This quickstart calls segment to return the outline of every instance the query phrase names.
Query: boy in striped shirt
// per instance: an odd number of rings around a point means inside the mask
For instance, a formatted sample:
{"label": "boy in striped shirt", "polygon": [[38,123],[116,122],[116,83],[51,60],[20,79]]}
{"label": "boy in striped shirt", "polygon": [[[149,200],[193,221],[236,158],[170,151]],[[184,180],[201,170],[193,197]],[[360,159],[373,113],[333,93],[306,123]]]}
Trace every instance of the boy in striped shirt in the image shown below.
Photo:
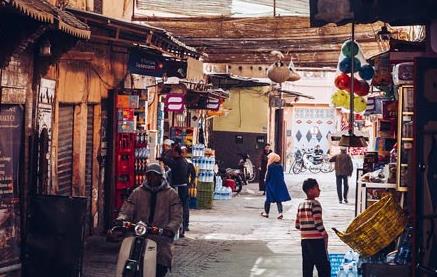
{"label": "boy in striped shirt", "polygon": [[314,199],[320,196],[320,191],[318,183],[315,179],[309,178],[303,182],[303,191],[306,193],[307,197],[303,202],[299,204],[295,225],[301,232],[301,240],[303,264],[303,277],[313,277],[313,269],[316,265],[319,277],[330,277],[330,264],[327,252],[328,236],[323,224],[322,215],[322,208],[319,202]]}

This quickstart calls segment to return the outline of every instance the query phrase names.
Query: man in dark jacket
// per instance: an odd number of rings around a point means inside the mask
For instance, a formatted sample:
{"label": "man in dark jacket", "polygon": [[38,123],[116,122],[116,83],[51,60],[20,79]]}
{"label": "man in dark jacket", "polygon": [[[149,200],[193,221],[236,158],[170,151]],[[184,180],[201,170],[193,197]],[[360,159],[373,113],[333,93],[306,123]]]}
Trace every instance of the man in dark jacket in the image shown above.
{"label": "man in dark jacket", "polygon": [[[146,173],[146,180],[143,185],[136,188],[130,195],[121,208],[117,221],[127,220],[135,223],[142,221],[149,225],[161,228],[170,236],[174,236],[178,230],[182,220],[182,210],[180,200],[176,191],[168,185],[163,175],[163,169],[158,163],[152,163],[147,166]],[[173,252],[173,241],[169,238],[150,235],[149,238],[157,242],[157,267],[156,276],[161,277],[165,276],[172,263]]]}
{"label": "man in dark jacket", "polygon": [[[352,176],[353,168],[353,164],[350,156],[346,152],[346,148],[341,148],[341,153],[333,157],[328,161],[335,162],[335,167],[336,179],[338,199],[340,204],[342,203],[342,196],[344,200],[344,203],[348,203],[347,197],[349,188],[348,183],[348,177]],[[344,185],[344,190],[342,195],[342,181]]]}
{"label": "man in dark jacket", "polygon": [[186,160],[182,155],[182,150],[180,145],[177,144],[173,146],[173,152],[172,150],[173,157],[169,158],[164,156],[162,159],[163,163],[170,168],[171,172],[171,183],[172,187],[177,188],[180,199],[182,203],[183,211],[183,228],[181,231],[180,236],[183,237],[185,232],[188,228],[189,220],[189,209],[188,186],[189,182],[188,178],[189,166]]}
{"label": "man in dark jacket", "polygon": [[264,192],[263,195],[265,194],[265,179],[267,168],[267,163],[268,159],[267,157],[272,151],[270,148],[270,144],[266,144],[261,154],[260,159],[259,178],[259,191],[263,191]]}

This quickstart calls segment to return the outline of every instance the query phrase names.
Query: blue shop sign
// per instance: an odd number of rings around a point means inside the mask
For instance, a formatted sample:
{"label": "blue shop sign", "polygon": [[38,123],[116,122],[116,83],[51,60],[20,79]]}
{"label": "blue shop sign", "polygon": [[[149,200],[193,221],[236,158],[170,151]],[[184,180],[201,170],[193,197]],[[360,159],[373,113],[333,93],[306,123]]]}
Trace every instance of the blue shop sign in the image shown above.
{"label": "blue shop sign", "polygon": [[156,77],[162,77],[165,75],[168,77],[172,77],[185,78],[187,69],[187,63],[183,61],[179,61],[175,59],[156,54],[141,50],[136,49],[132,49],[129,51],[128,70],[131,73]]}

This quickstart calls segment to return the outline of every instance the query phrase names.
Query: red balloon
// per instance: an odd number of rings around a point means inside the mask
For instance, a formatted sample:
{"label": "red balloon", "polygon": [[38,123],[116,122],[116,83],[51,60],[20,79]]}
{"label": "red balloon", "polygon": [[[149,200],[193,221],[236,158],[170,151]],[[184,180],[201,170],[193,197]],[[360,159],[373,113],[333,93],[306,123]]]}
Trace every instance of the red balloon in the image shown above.
{"label": "red balloon", "polygon": [[345,90],[349,89],[350,85],[350,82],[351,78],[347,75],[348,74],[342,73],[336,77],[335,80],[335,85],[338,89]]}
{"label": "red balloon", "polygon": [[369,93],[370,87],[368,83],[366,81],[362,80],[356,80],[358,81],[354,82],[354,86],[356,83],[356,89],[354,89],[354,91],[357,95],[361,96],[365,96]]}

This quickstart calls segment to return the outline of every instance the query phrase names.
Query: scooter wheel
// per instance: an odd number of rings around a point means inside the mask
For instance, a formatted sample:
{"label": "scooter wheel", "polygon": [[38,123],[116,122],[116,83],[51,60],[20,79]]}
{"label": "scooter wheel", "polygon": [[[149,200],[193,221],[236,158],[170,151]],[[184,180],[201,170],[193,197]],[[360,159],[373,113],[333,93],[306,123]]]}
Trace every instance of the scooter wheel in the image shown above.
{"label": "scooter wheel", "polygon": [[237,181],[236,184],[236,193],[240,193],[242,190],[242,188],[243,186],[241,181]]}

